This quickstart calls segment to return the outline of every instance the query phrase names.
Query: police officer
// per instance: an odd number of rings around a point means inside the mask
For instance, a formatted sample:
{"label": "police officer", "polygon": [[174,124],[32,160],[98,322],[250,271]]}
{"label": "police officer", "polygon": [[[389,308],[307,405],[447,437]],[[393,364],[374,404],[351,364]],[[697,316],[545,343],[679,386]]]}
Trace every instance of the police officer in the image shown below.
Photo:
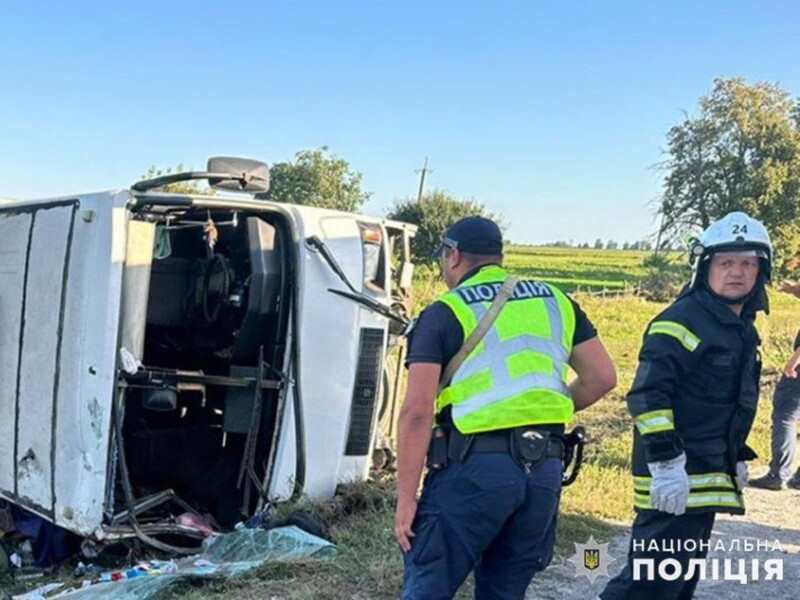
{"label": "police officer", "polygon": [[[552,285],[520,280],[488,332],[439,393],[441,372],[478,325],[508,275],[502,267],[502,235],[495,222],[481,217],[470,217],[453,224],[446,232],[439,253],[444,280],[450,290],[423,311],[409,335],[408,387],[398,426],[398,498],[394,531],[405,557],[404,599],[450,599],[474,568],[476,598],[522,598],[534,574],[546,567],[552,556],[562,475],[562,433],[573,412],[595,403],[616,384],[614,367],[591,322],[576,303]],[[446,467],[428,471],[419,503],[416,495],[432,435],[433,417],[446,434]],[[579,377],[567,384],[568,365]]]}
{"label": "police officer", "polygon": [[[627,564],[618,577],[610,581],[600,598],[607,600],[636,599],[691,599],[701,573],[693,561],[704,559],[716,512],[744,514],[743,489],[747,482],[747,462],[756,455],[745,443],[755,416],[759,390],[760,360],[757,348],[760,342],[753,323],[758,310],[768,311],[765,285],[770,279],[772,248],[765,226],[741,212],[731,213],[707,228],[693,248],[693,279],[674,303],[652,320],[645,333],[637,372],[626,402],[634,421],[633,465],[635,518]],[[670,582],[659,577],[659,561],[669,558],[680,561],[682,574]],[[633,561],[653,561],[654,577],[648,581],[648,572],[643,566],[634,570]]]}

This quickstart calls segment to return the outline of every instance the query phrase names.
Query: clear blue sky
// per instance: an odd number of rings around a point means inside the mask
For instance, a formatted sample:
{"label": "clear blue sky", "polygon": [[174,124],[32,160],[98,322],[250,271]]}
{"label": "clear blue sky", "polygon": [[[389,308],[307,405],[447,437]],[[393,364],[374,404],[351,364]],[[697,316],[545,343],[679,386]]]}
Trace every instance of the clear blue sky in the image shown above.
{"label": "clear blue sky", "polygon": [[722,75],[777,82],[793,95],[800,93],[800,4],[794,2],[688,1],[652,2],[416,1],[213,1],[0,2],[0,197],[29,198],[131,185],[150,165],[203,168],[208,155],[242,155],[273,162],[290,159],[296,151],[326,145],[364,174],[364,187],[374,193],[364,212],[382,214],[395,198],[416,194],[418,170],[426,155],[431,159],[428,185],[478,199],[505,216],[513,241],[536,243],[559,239],[592,242],[596,237],[634,240],[654,230],[651,204],[660,194],[660,176],[651,166],[660,160],[666,131],[710,89],[714,77]]}

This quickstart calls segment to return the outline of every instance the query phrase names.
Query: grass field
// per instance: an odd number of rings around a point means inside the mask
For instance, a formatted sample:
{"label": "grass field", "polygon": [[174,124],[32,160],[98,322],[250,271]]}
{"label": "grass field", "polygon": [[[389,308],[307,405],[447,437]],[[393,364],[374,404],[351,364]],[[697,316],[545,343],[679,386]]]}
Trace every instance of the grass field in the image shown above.
{"label": "grass field", "polygon": [[550,248],[519,246],[512,246],[508,249],[504,264],[521,277],[539,279],[554,284],[568,292],[581,291],[622,290],[627,286],[632,286],[646,275],[646,269],[643,265],[643,260],[652,253],[640,251],[579,249],[575,248]]}
{"label": "grass field", "polygon": [[[573,542],[585,542],[590,535],[607,540],[618,527],[632,518],[630,463],[631,425],[623,398],[634,376],[642,333],[647,323],[667,304],[652,303],[630,294],[611,297],[584,294],[579,291],[573,295],[594,322],[618,369],[619,386],[599,403],[578,415],[574,423],[586,426],[589,440],[584,466],[577,482],[563,491],[557,550],[561,555],[574,551]],[[396,598],[402,581],[402,561],[393,538],[393,483],[390,479],[350,487],[339,502],[338,517],[331,518],[333,538],[341,550],[341,556],[331,563],[268,567],[256,577],[185,590],[185,599],[237,597],[242,600],[260,598]],[[554,283],[566,290],[622,289],[633,286],[646,274],[642,262],[647,252],[607,251],[516,247],[506,254],[506,265],[518,275]],[[800,323],[800,301],[782,293],[773,293],[771,316],[759,318],[764,366],[762,397],[756,423],[749,441],[761,457],[756,465],[765,465],[769,455],[770,394],[779,370],[791,351],[791,342]],[[429,271],[421,270],[416,287],[418,309],[433,300],[445,287]],[[342,504],[358,506],[358,510],[341,509]],[[468,585],[460,597],[470,597]]]}
{"label": "grass field", "polygon": [[[594,294],[604,292],[617,293],[634,290],[648,277],[648,271],[643,262],[653,253],[641,251],[607,250],[521,246],[510,246],[505,252],[504,265],[519,277],[539,280],[554,284],[564,291],[570,293],[589,293]],[[415,288],[414,307],[416,313],[436,298],[445,288],[438,275],[438,267],[418,267]],[[685,256],[673,252],[668,255],[669,262],[679,265],[685,263]]]}

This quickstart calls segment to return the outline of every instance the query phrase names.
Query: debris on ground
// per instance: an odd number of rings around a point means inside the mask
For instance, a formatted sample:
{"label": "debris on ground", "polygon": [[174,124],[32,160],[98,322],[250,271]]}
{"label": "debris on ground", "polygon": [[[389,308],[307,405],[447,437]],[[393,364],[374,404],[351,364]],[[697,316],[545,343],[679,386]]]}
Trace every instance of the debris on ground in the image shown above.
{"label": "debris on ground", "polygon": [[18,597],[13,600],[49,600],[55,598],[67,598],[71,600],[92,600],[112,597],[118,600],[146,600],[164,592],[176,584],[199,579],[228,579],[240,576],[269,562],[282,562],[332,559],[338,552],[336,546],[295,526],[289,526],[265,530],[242,527],[228,534],[214,535],[205,540],[201,554],[170,561],[143,561],[130,568],[98,573],[96,566],[79,564],[75,571],[76,581],[50,583]]}
{"label": "debris on ground", "polygon": [[201,532],[206,537],[211,537],[214,533],[214,529],[211,524],[207,520],[200,516],[192,513],[187,512],[178,516],[175,520],[176,524],[179,525],[186,526]]}

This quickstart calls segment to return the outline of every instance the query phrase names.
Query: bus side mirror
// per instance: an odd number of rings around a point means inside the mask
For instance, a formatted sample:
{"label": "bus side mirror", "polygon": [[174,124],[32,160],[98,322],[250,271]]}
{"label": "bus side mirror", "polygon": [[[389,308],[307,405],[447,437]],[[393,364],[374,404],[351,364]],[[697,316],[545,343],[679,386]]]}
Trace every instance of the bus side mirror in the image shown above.
{"label": "bus side mirror", "polygon": [[265,163],[249,159],[230,157],[213,157],[208,159],[207,172],[214,174],[229,174],[231,178],[209,178],[209,185],[213,188],[221,190],[257,193],[262,193],[269,190],[269,166]]}

